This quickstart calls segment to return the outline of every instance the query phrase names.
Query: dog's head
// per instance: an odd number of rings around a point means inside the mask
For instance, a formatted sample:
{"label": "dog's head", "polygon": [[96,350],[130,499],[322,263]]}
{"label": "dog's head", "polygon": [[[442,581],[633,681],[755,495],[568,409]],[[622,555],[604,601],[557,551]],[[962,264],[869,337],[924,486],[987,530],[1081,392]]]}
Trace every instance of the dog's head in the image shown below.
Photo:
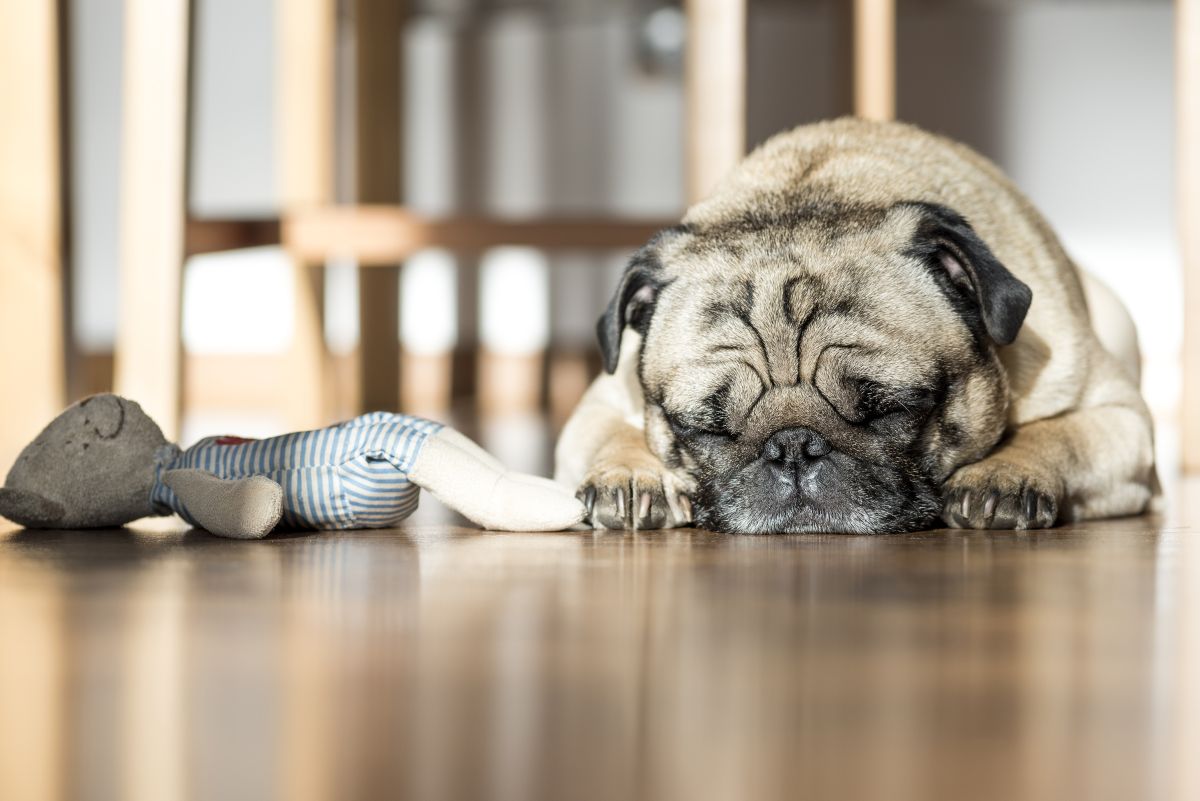
{"label": "dog's head", "polygon": [[994,347],[1014,341],[1031,301],[1031,290],[1008,271],[962,217],[944,206],[904,201],[884,207],[817,204],[794,206],[781,216],[748,215],[714,224],[691,224],[664,231],[634,257],[597,329],[608,371],[615,370],[623,330],[633,328],[644,338],[638,371],[646,399],[646,435],[651,449],[670,467],[687,472],[699,486],[694,501],[698,524],[730,532],[757,532],[910,530],[930,525],[940,513],[938,486],[958,466],[981,458],[996,445],[1005,427],[1009,388]]}

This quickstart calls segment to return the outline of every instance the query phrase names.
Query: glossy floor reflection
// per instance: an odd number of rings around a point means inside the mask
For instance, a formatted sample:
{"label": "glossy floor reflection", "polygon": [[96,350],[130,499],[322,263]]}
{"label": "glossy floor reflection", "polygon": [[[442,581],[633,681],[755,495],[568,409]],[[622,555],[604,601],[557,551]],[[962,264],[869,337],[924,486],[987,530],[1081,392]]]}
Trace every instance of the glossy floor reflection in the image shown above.
{"label": "glossy floor reflection", "polygon": [[168,526],[117,531],[42,533],[0,530],[0,798],[6,799],[515,799],[1168,799],[1200,798],[1200,515],[1185,513],[1030,534],[939,532],[883,537],[819,536],[729,537],[695,531],[631,534],[508,535],[432,526],[342,535],[285,536],[252,543],[226,541]]}

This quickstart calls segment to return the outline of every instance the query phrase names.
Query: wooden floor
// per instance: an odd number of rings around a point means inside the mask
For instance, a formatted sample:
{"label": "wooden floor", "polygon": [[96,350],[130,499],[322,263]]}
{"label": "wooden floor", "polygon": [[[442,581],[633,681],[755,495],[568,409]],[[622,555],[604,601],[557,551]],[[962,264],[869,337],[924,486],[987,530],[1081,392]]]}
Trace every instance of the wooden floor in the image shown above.
{"label": "wooden floor", "polygon": [[[563,799],[913,799],[1195,799],[1200,797],[1200,515],[1195,501],[1155,516],[1032,533],[931,532],[899,536],[722,536],[704,532],[505,534],[426,524],[391,531],[280,537],[248,543],[221,540],[169,524],[118,531],[37,533],[0,528],[0,799],[23,799]],[[1200,484],[1174,493],[1195,498]]]}

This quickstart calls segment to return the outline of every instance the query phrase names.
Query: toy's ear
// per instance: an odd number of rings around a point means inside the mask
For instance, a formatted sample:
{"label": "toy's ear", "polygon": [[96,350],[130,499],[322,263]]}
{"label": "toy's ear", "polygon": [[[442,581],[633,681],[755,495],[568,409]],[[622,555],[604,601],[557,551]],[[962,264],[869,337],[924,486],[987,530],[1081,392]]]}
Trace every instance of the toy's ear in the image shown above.
{"label": "toy's ear", "polygon": [[125,410],[121,397],[111,394],[102,394],[89,397],[80,403],[80,407],[84,410],[86,417],[86,422],[94,427],[96,435],[103,439],[112,439],[120,433],[125,421]]}
{"label": "toy's ear", "polygon": [[0,488],[0,516],[26,527],[35,528],[47,528],[63,518],[65,514],[63,506],[34,492],[15,488]]}

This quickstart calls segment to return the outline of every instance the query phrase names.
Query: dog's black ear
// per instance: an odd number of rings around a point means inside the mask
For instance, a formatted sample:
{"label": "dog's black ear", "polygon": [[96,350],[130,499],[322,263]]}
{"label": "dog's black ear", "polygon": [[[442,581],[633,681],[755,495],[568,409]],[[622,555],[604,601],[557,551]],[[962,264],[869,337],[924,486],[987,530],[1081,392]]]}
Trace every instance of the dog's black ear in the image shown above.
{"label": "dog's black ear", "polygon": [[945,206],[927,203],[912,203],[921,211],[922,219],[918,226],[915,245],[916,252],[936,269],[942,271],[954,288],[972,301],[977,308],[986,333],[996,344],[1005,345],[1015,341],[1032,301],[1032,291],[1000,262],[963,216]]}
{"label": "dog's black ear", "polygon": [[660,231],[642,248],[633,255],[623,274],[617,289],[597,324],[597,333],[606,372],[614,373],[618,363],[622,334],[628,326],[644,336],[649,326],[659,292],[665,284],[660,256],[662,246],[665,240],[683,231],[683,226]]}

